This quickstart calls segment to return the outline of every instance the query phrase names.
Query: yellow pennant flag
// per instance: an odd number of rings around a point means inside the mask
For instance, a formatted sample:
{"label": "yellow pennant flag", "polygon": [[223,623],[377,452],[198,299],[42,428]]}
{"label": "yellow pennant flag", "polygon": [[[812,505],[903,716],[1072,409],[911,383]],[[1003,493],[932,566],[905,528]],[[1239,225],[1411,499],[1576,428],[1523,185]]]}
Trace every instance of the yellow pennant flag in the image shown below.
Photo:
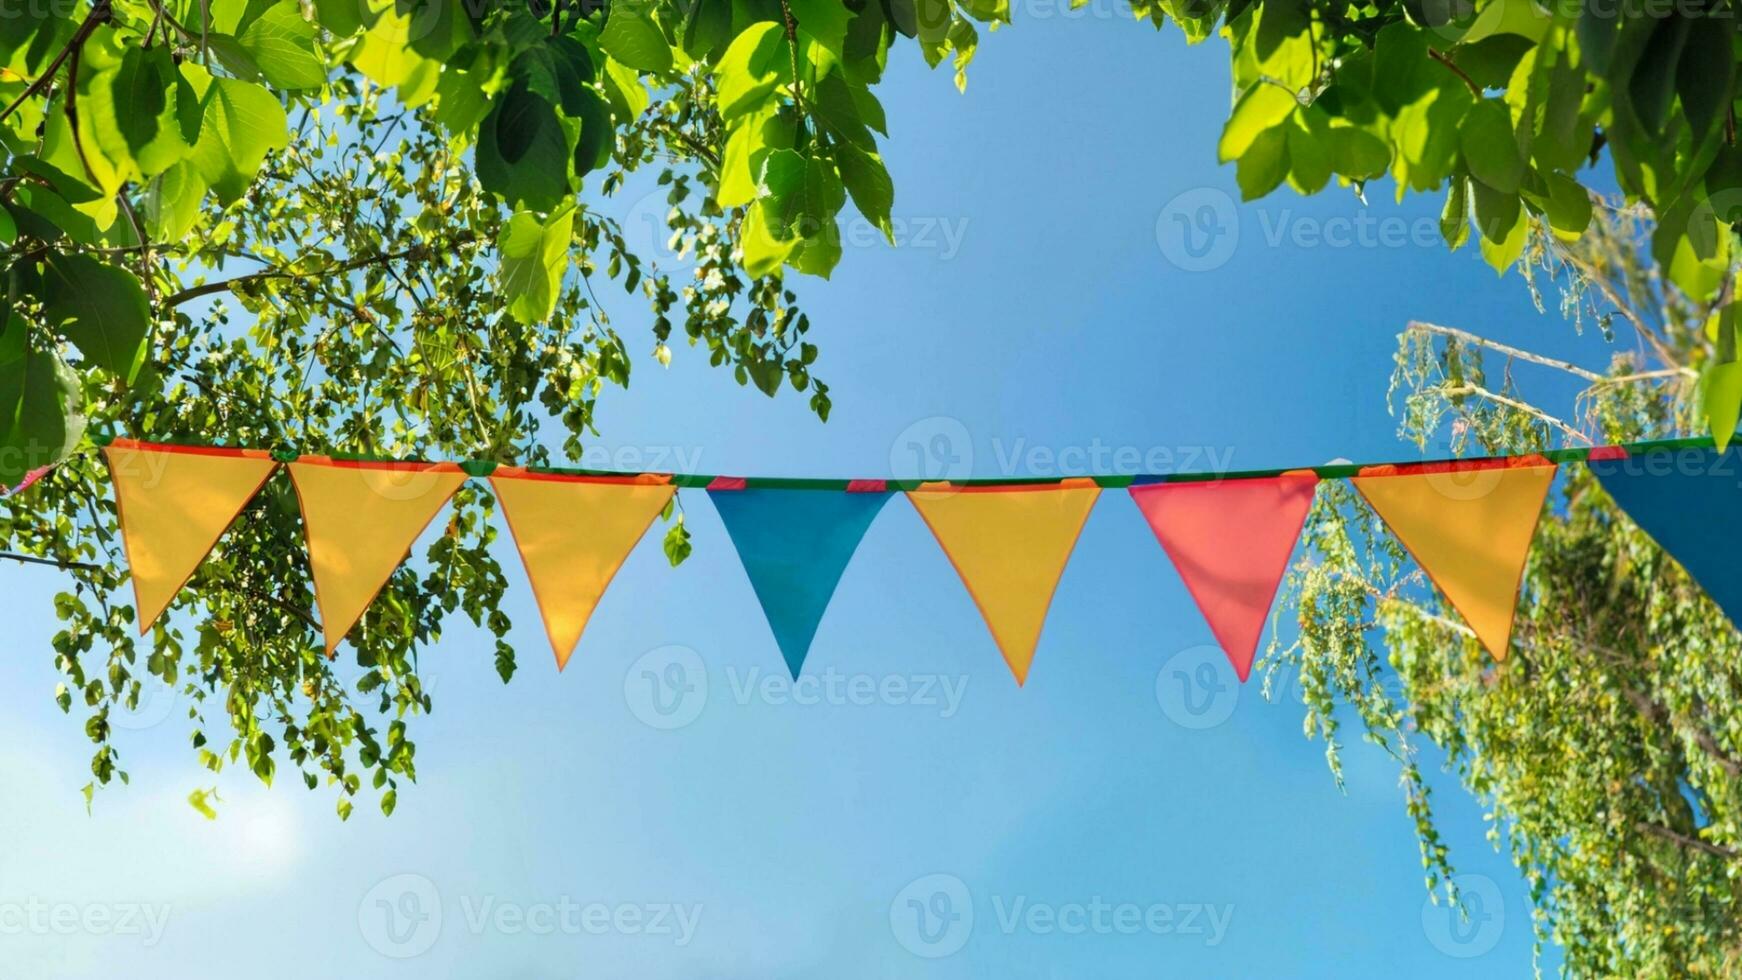
{"label": "yellow pennant flag", "polygon": [[531,473],[519,468],[499,467],[490,480],[526,568],[560,671],[568,661],[598,601],[627,556],[676,492],[666,476],[578,477]]}
{"label": "yellow pennant flag", "polygon": [[1506,460],[1365,468],[1352,482],[1498,661],[1506,658],[1523,569],[1556,467],[1539,455]]}
{"label": "yellow pennant flag", "polygon": [[165,446],[117,438],[103,449],[115,490],[119,523],[135,594],[140,634],[144,635],[164,611],[241,510],[252,499],[277,466],[266,451]]}
{"label": "yellow pennant flag", "polygon": [[321,611],[328,655],[333,652],[408,553],[418,536],[468,476],[457,464],[341,461],[307,455],[288,465],[301,507],[317,603]]}
{"label": "yellow pennant flag", "polygon": [[952,487],[947,484],[925,484],[907,494],[967,587],[1020,686],[1025,682],[1054,591],[1100,489],[1089,479],[1070,479],[1057,484],[991,487]]}

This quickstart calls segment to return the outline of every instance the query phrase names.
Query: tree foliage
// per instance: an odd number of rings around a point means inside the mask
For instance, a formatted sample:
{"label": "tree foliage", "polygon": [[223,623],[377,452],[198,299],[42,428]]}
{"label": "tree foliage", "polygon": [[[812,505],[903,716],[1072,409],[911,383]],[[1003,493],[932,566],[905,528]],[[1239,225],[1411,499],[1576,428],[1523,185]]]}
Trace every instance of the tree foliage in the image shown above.
{"label": "tree foliage", "polygon": [[[1454,902],[1453,860],[1436,828],[1422,752],[1429,744],[1487,810],[1490,841],[1507,851],[1530,886],[1538,944],[1556,942],[1572,976],[1731,977],[1742,967],[1742,695],[1742,637],[1699,587],[1611,502],[1587,468],[1566,466],[1530,551],[1510,656],[1496,663],[1368,509],[1342,484],[1325,484],[1306,528],[1309,559],[1292,572],[1283,613],[1299,619],[1298,640],[1273,644],[1261,669],[1268,687],[1299,676],[1308,734],[1326,739],[1333,772],[1338,773],[1344,721],[1353,717],[1364,737],[1396,758],[1429,885]],[[1556,360],[1447,327],[1415,323],[1402,336],[1392,388],[1402,435],[1420,445],[1449,442],[1454,451],[1488,454],[1654,438],[1686,431],[1699,412],[1695,363],[1712,356],[1699,311],[1641,252],[1649,249],[1650,227],[1637,210],[1602,207],[1592,232],[1574,247],[1537,254],[1535,274],[1558,286],[1573,318],[1601,309],[1635,343],[1596,369]],[[1560,377],[1582,386],[1567,414],[1549,397]]]}

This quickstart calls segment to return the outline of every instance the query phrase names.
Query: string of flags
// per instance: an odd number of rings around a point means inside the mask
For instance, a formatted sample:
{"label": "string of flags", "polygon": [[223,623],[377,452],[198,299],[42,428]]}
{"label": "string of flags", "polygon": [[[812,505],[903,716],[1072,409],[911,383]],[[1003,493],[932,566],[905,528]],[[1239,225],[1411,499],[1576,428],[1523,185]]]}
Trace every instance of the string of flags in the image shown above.
{"label": "string of flags", "polygon": [[1348,479],[1497,661],[1506,658],[1525,562],[1558,466],[1588,465],[1617,504],[1686,568],[1729,616],[1742,607],[1742,575],[1722,537],[1708,532],[1742,503],[1742,454],[1715,450],[1710,439],[1683,439],[1505,457],[1207,474],[943,482],[761,478],[529,469],[482,462],[430,462],[287,455],[254,449],[160,444],[113,437],[104,442],[142,635],[156,622],[233,522],[279,468],[287,470],[299,505],[326,649],[331,656],[448,500],[470,479],[488,480],[525,565],[559,670],[566,666],[596,605],[623,562],[682,487],[704,489],[721,517],[791,675],[796,679],[836,587],[870,525],[897,492],[910,501],[961,579],[1019,685],[1028,677],[1050,603],[1083,527],[1104,488],[1125,489],[1174,566],[1241,681],[1247,681],[1261,635],[1321,480]]}

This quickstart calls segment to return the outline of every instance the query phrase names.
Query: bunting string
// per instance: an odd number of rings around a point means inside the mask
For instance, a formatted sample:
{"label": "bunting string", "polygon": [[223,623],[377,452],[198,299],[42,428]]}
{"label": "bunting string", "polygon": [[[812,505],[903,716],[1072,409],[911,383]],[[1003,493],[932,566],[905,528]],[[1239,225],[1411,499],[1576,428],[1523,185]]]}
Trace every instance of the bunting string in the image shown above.
{"label": "bunting string", "polygon": [[1125,489],[1178,574],[1242,683],[1249,678],[1258,642],[1321,480],[1348,479],[1497,662],[1506,659],[1524,566],[1554,477],[1562,464],[1586,464],[1620,508],[1679,561],[1729,616],[1742,608],[1742,572],[1710,529],[1742,503],[1742,449],[1717,450],[1709,437],[1507,456],[1209,473],[948,481],[838,480],[521,468],[479,461],[443,462],[301,455],[256,449],[162,444],[106,436],[99,441],[111,474],[142,635],[149,630],[246,506],[281,466],[287,471],[298,501],[326,650],[331,656],[432,521],[468,479],[487,479],[523,561],[559,670],[566,666],[596,605],[625,559],[682,487],[704,489],[717,510],[791,675],[796,679],[838,585],[871,524],[896,492],[906,496],[956,571],[1019,686],[1027,681],[1052,599],[1080,534],[1105,488]]}

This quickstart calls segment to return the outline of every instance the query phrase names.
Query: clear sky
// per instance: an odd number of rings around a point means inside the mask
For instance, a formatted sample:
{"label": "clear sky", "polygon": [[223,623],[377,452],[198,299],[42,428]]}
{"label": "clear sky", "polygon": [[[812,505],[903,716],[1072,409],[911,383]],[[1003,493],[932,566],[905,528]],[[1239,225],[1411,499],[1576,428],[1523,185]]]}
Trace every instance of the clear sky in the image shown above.
{"label": "clear sky", "polygon": [[[128,720],[120,745],[134,785],[101,793],[86,816],[89,742],[54,705],[52,570],[6,567],[9,654],[0,660],[0,833],[0,977],[180,978],[238,971],[262,977],[645,978],[1009,978],[1523,976],[1530,963],[1529,904],[1515,871],[1485,840],[1480,808],[1443,776],[1434,797],[1455,861],[1480,905],[1468,924],[1429,906],[1394,767],[1370,747],[1349,747],[1347,792],[1337,790],[1291,696],[1266,704],[1255,686],[1238,689],[1185,591],[1125,494],[1105,492],[1065,574],[1026,689],[1015,685],[959,581],[905,500],[891,501],[847,570],[796,690],[706,495],[684,491],[695,557],[672,571],[651,536],[631,558],[559,677],[507,536],[501,542],[522,669],[502,686],[483,637],[457,627],[421,656],[437,710],[415,724],[421,783],[403,787],[392,819],[363,804],[348,824],[290,774],[267,791],[240,767],[213,778],[187,749],[186,706],[165,693]],[[1384,404],[1396,333],[1416,317],[1591,360],[1603,344],[1535,311],[1518,276],[1499,279],[1469,250],[1449,256],[1433,232],[1437,199],[1394,205],[1388,181],[1363,205],[1344,191],[1234,206],[1234,172],[1215,163],[1214,144],[1229,103],[1226,48],[1131,24],[1120,4],[1036,0],[982,44],[965,97],[904,45],[884,86],[901,242],[893,249],[852,226],[833,281],[800,281],[836,409],[824,426],[790,393],[769,401],[680,346],[670,370],[642,358],[629,391],[607,393],[598,464],[772,475],[1060,475],[1096,469],[1248,467],[1409,457]],[[223,799],[216,823],[199,818],[184,797],[215,782]],[[664,209],[633,195],[613,206],[635,223]]]}

